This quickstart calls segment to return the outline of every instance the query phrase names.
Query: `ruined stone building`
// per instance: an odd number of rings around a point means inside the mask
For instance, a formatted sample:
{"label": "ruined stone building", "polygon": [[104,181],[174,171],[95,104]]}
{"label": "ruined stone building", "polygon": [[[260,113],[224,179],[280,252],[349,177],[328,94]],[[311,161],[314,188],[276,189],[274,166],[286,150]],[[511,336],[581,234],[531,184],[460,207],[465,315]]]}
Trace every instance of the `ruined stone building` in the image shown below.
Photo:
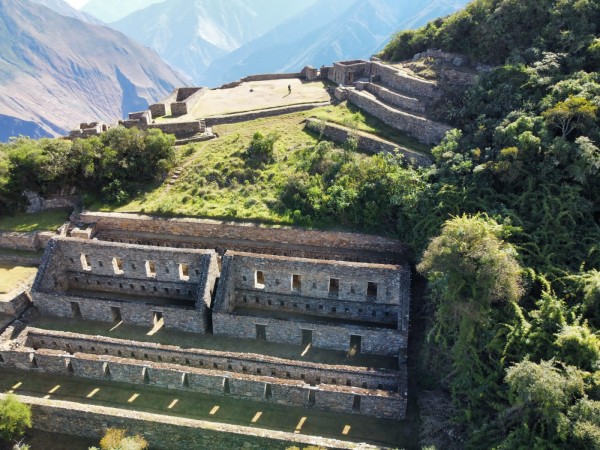
{"label": "ruined stone building", "polygon": [[[24,369],[150,385],[214,394],[399,420],[405,416],[407,395],[405,353],[407,345],[410,292],[410,272],[402,260],[402,245],[386,238],[347,233],[321,232],[220,223],[216,221],[185,219],[161,219],[125,214],[82,213],[74,219],[81,223],[66,236],[53,238],[48,244],[31,293],[33,304],[42,315],[153,327],[241,339],[281,343],[298,347],[298,353],[318,349],[348,356],[347,363],[337,357],[331,364],[282,358],[272,355],[155,344],[27,327],[21,335],[18,345],[0,352],[3,364]],[[369,364],[350,363],[358,355]]]}

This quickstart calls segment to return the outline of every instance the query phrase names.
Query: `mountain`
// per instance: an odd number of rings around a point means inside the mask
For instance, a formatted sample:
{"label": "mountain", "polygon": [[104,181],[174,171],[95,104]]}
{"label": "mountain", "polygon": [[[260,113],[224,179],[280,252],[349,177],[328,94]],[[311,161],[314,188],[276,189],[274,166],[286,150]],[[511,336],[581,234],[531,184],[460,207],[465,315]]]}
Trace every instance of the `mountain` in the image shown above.
{"label": "mountain", "polygon": [[358,59],[367,58],[381,50],[392,34],[398,30],[416,28],[435,18],[448,15],[466,4],[469,0],[357,0],[353,2],[330,0],[319,0],[313,6],[288,20],[264,35],[212,63],[206,71],[201,81],[206,85],[213,86],[238,79],[248,74],[298,71],[305,65],[319,66],[341,60]]}
{"label": "mountain", "polygon": [[212,61],[225,55],[267,32],[311,5],[317,0],[309,0],[301,2],[286,2],[284,7],[280,0],[194,0],[168,0],[138,11],[110,25],[111,26],[153,49],[167,62],[193,78],[196,83],[200,83],[205,70]]}
{"label": "mountain", "polygon": [[71,17],[90,23],[102,26],[103,22],[97,18],[91,15],[73,8],[69,4],[62,0],[30,0],[36,3],[45,6],[54,11],[64,16]]}
{"label": "mountain", "polygon": [[81,8],[81,11],[92,15],[106,23],[115,22],[138,10],[145,8],[156,3],[164,2],[165,0],[91,0]]}
{"label": "mountain", "polygon": [[186,80],[163,62],[155,53],[108,27],[89,24],[74,18],[60,15],[46,7],[26,0],[0,0],[0,141],[19,133],[32,136],[54,136],[64,133],[81,122],[97,119],[112,121],[122,117],[126,112],[144,108],[148,103],[166,95],[174,86],[188,84]]}

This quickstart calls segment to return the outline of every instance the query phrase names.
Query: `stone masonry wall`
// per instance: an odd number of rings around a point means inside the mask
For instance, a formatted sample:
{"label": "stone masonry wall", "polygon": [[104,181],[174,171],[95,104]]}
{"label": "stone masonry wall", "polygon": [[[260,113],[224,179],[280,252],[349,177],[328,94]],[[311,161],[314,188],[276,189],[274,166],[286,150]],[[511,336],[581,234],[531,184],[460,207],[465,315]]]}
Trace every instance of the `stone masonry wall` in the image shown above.
{"label": "stone masonry wall", "polygon": [[426,114],[426,106],[424,102],[422,102],[415,98],[405,96],[386,88],[383,86],[373,83],[366,83],[358,82],[356,88],[360,90],[365,89],[382,100],[404,110],[411,111],[421,114]]}
{"label": "stone masonry wall", "polygon": [[[294,445],[302,448],[310,445],[336,449],[374,450],[382,447],[369,445],[265,429],[160,415],[156,414],[62,401],[29,397],[20,397],[21,401],[31,405],[34,425],[36,429],[46,431],[100,439],[108,427],[127,429],[130,433],[144,436],[156,448],[167,450],[196,449],[226,450],[235,449],[258,450],[280,450]],[[0,394],[1,399],[6,394]]]}
{"label": "stone masonry wall", "polygon": [[267,109],[234,114],[223,115],[204,118],[207,127],[212,127],[217,125],[237,123],[249,121],[267,117],[279,116],[284,114],[288,114],[296,112],[309,110],[319,107],[328,105],[330,102],[321,102],[315,103],[300,104],[277,108]]}
{"label": "stone masonry wall", "polygon": [[409,96],[430,101],[435,101],[441,96],[442,92],[435,83],[408,75],[407,73],[403,72],[392,66],[386,65],[379,62],[371,62],[372,67],[371,74],[375,80],[379,78],[382,83]]}
{"label": "stone masonry wall", "polygon": [[174,116],[184,115],[191,111],[201,100],[208,90],[205,88],[189,87],[191,88],[179,88],[177,94],[176,101],[170,104],[171,114]]}
{"label": "stone masonry wall", "polygon": [[172,306],[163,304],[143,303],[136,303],[107,298],[105,299],[72,295],[64,293],[54,293],[32,292],[33,304],[44,315],[68,318],[74,317],[74,303],[78,307],[82,319],[107,322],[114,322],[113,308],[117,308],[124,323],[151,328],[154,326],[155,312],[161,313],[165,328],[198,333],[205,333],[205,314],[194,307]]}
{"label": "stone masonry wall", "polygon": [[347,99],[368,113],[378,118],[387,124],[427,144],[436,144],[440,142],[451,128],[447,125],[430,120],[424,117],[412,115],[395,109],[377,101],[369,95],[361,91],[349,90]]}
{"label": "stone masonry wall", "polygon": [[[370,415],[381,418],[398,419],[403,417],[406,399],[403,394],[375,391],[354,387],[323,385],[318,388],[311,387],[302,381],[277,379],[270,376],[250,375],[188,367],[122,358],[106,355],[92,355],[75,352],[74,354],[55,350],[42,349],[34,351],[2,350],[2,366],[66,375],[70,374],[87,378],[104,379],[133,384],[144,384],[171,389],[188,390],[213,395],[228,395],[238,398],[269,402],[291,406],[311,406],[309,391],[314,391],[314,406],[320,409],[339,412]],[[368,397],[372,399],[358,410],[353,407],[355,396]]]}
{"label": "stone masonry wall", "polygon": [[27,328],[26,346],[36,349],[45,348],[73,352],[123,357],[156,362],[162,362],[192,367],[202,367],[215,370],[269,376],[283,379],[302,380],[311,385],[329,384],[334,385],[342,385],[399,392],[405,392],[404,382],[405,372],[392,370],[340,365],[323,364],[306,361],[297,361],[250,353],[237,353],[200,349],[185,349],[175,346],[118,339],[101,336],[90,336],[73,333]]}
{"label": "stone masonry wall", "polygon": [[177,236],[194,236],[231,241],[241,240],[271,242],[274,247],[276,243],[283,243],[301,246],[310,246],[329,249],[333,254],[340,249],[357,250],[364,252],[373,251],[387,253],[406,253],[406,247],[398,241],[385,237],[343,232],[326,232],[287,227],[270,227],[249,223],[235,223],[222,221],[202,219],[165,219],[157,217],[133,214],[91,212],[85,211],[72,217],[73,222],[95,223],[99,231],[106,230],[119,230],[131,232],[170,234]]}
{"label": "stone masonry wall", "polygon": [[361,336],[361,352],[394,357],[398,357],[400,350],[406,348],[407,344],[406,336],[393,329],[373,328],[344,324],[340,325],[317,323],[308,321],[277,319],[269,317],[233,314],[217,312],[213,312],[213,334],[242,338],[255,339],[257,335],[257,325],[265,326],[265,336],[267,341],[301,345],[303,337],[303,330],[312,330],[312,343],[314,347],[343,351],[350,351],[352,336]]}
{"label": "stone masonry wall", "polygon": [[428,166],[432,163],[430,158],[426,156],[406,148],[400,147],[395,143],[378,138],[374,136],[368,136],[337,124],[323,122],[319,119],[309,118],[306,122],[306,127],[317,133],[320,133],[324,136],[338,143],[345,143],[350,135],[354,135],[358,137],[358,149],[375,153],[383,152],[388,153],[398,152],[403,155],[406,160],[409,164],[420,166]]}

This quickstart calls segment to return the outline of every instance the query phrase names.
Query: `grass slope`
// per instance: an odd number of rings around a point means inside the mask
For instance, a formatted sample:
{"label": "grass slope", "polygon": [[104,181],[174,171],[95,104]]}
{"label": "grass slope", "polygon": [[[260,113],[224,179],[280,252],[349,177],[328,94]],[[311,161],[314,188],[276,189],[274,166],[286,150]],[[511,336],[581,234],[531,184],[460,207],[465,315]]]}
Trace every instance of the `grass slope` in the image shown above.
{"label": "grass slope", "polygon": [[[281,187],[298,169],[303,149],[318,143],[318,136],[305,130],[303,120],[314,115],[321,119],[346,125],[359,130],[369,132],[424,153],[429,153],[430,148],[396,132],[375,119],[343,103],[339,105],[236,124],[215,126],[219,139],[179,148],[179,168],[182,174],[177,178],[168,178],[162,185],[152,187],[129,203],[118,207],[94,203],[90,209],[123,212],[139,212],[166,215],[178,215],[249,220],[280,224],[294,224],[294,218],[283,212],[278,198]],[[243,155],[256,131],[266,134],[277,133],[281,136],[274,146],[274,163],[259,167],[249,166]],[[359,155],[360,158],[370,158],[370,155]]]}

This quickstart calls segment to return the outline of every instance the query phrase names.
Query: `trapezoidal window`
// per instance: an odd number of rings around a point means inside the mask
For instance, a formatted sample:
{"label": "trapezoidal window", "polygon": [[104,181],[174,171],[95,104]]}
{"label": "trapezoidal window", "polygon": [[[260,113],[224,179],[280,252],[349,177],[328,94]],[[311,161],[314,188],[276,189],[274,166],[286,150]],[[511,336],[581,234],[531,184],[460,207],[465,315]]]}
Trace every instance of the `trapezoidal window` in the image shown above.
{"label": "trapezoidal window", "polygon": [[255,271],[255,282],[254,287],[258,289],[264,289],[265,287],[265,277],[263,272],[259,270]]}
{"label": "trapezoidal window", "polygon": [[339,293],[339,281],[341,280],[334,278],[330,278],[329,283],[329,295],[333,297],[338,297]]}
{"label": "trapezoidal window", "polygon": [[188,264],[180,263],[179,266],[179,274],[180,280],[184,281],[188,281],[190,277],[189,274],[189,266]]}
{"label": "trapezoidal window", "polygon": [[84,254],[81,254],[80,259],[83,270],[87,271],[91,271],[92,269],[90,261],[88,255]]}
{"label": "trapezoidal window", "polygon": [[155,278],[156,276],[156,263],[153,261],[146,261],[145,263],[146,273],[147,277]]}
{"label": "trapezoidal window", "polygon": [[114,257],[112,261],[113,269],[115,274],[117,275],[121,275],[124,273],[123,268],[123,262],[121,258],[115,257]]}
{"label": "trapezoidal window", "polygon": [[291,284],[291,288],[292,292],[300,292],[301,290],[301,276],[299,275],[294,274],[293,276],[292,274]]}
{"label": "trapezoidal window", "polygon": [[367,287],[367,298],[374,299],[378,298],[377,297],[378,288],[377,283],[373,282],[368,282]]}

